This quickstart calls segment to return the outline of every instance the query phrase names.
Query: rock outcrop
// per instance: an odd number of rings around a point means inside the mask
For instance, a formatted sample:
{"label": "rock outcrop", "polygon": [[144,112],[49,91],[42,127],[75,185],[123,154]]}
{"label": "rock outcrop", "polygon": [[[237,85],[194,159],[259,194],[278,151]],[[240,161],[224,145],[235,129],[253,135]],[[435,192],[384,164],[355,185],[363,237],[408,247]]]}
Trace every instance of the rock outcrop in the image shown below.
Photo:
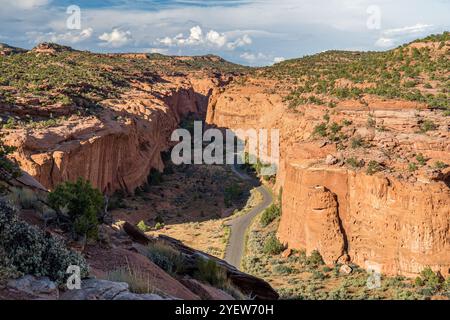
{"label": "rock outcrop", "polygon": [[47,277],[36,277],[29,275],[27,275],[17,279],[11,280],[7,283],[5,290],[9,291],[9,295],[27,295],[33,299],[46,300],[54,300],[59,298],[59,291],[57,285]]}
{"label": "rock outcrop", "polygon": [[[86,118],[73,116],[60,125],[43,130],[18,129],[9,131],[4,139],[5,143],[18,148],[13,156],[24,170],[50,190],[65,180],[75,180],[80,177],[90,180],[94,186],[109,195],[118,189],[130,193],[147,181],[147,177],[151,169],[163,170],[163,163],[160,154],[171,147],[170,137],[173,130],[177,128],[181,118],[189,113],[205,113],[209,97],[214,89],[213,79],[189,82],[176,79],[172,81],[183,81],[166,89],[164,93],[153,94],[140,90],[127,93],[121,100],[104,101],[105,109],[98,116]],[[206,82],[208,85],[209,91],[201,92]]]}
{"label": "rock outcrop", "polygon": [[81,285],[81,289],[68,290],[61,295],[60,300],[164,300],[164,298],[156,294],[137,294],[129,291],[129,286],[127,283],[119,282],[114,282],[105,280],[91,279],[82,281]]}

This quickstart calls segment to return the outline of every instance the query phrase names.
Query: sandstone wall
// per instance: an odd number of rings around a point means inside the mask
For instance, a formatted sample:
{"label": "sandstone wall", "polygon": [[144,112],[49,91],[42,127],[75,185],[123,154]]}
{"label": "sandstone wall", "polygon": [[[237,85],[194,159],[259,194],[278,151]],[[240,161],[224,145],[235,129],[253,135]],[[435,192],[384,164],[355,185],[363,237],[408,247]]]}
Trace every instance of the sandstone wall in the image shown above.
{"label": "sandstone wall", "polygon": [[[72,180],[82,177],[91,181],[94,186],[109,194],[120,189],[130,193],[146,181],[151,168],[163,170],[161,152],[169,149],[171,145],[170,136],[177,127],[182,117],[189,113],[205,113],[207,106],[210,92],[203,92],[200,84],[199,92],[194,90],[193,85],[189,83],[175,86],[160,94],[156,95],[136,90],[128,93],[120,99],[102,102],[106,107],[98,116],[85,118],[72,117],[59,126],[42,130],[19,129],[9,133],[5,138],[5,143],[19,147],[13,157],[19,162],[21,167],[50,190],[63,181]],[[214,85],[209,80],[210,88]]]}
{"label": "sandstone wall", "polygon": [[[281,159],[274,192],[283,187],[282,214],[278,235],[281,241],[296,249],[319,250],[327,263],[350,260],[363,267],[375,267],[387,274],[400,274],[412,276],[429,266],[445,275],[449,273],[450,265],[450,190],[448,184],[449,169],[445,172],[447,178],[432,171],[421,171],[414,175],[407,173],[408,157],[415,153],[421,153],[426,157],[448,163],[450,159],[449,124],[446,120],[414,103],[399,101],[386,101],[368,98],[369,106],[362,106],[350,101],[344,101],[335,109],[311,105],[301,106],[297,113],[290,112],[277,93],[267,92],[264,88],[269,84],[249,83],[244,86],[229,87],[208,110],[207,121],[219,127],[235,129],[260,128],[279,128],[281,134],[280,141]],[[397,173],[381,172],[371,176],[363,170],[349,170],[342,159],[342,152],[322,141],[313,142],[310,138],[315,125],[324,121],[323,117],[328,112],[331,122],[341,123],[343,119],[353,122],[352,128],[344,129],[346,134],[360,137],[371,142],[373,147],[358,151],[357,157],[385,162]],[[426,135],[417,133],[420,119],[431,119],[439,125],[439,130]],[[373,117],[384,130],[367,129],[368,116]],[[326,158],[331,155],[336,159],[337,164],[327,164]]]}
{"label": "sandstone wall", "polygon": [[331,264],[337,261],[347,252],[353,262],[364,267],[379,266],[384,273],[410,275],[417,274],[427,266],[432,267],[434,271],[440,270],[442,274],[448,274],[450,265],[450,190],[442,185],[417,183],[413,184],[381,176],[372,176],[343,169],[332,170],[325,168],[310,168],[290,163],[286,170],[286,181],[283,187],[283,211],[278,233],[280,240],[293,248],[305,248],[308,253],[316,249],[321,252],[326,263]]}

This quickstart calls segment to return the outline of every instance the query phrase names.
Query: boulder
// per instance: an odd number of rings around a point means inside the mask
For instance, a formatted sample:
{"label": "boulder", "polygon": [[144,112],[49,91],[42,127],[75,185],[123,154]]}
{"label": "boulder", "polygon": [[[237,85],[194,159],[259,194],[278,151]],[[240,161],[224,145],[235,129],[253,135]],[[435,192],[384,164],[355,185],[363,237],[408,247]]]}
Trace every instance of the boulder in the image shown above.
{"label": "boulder", "polygon": [[333,165],[339,162],[339,160],[335,157],[332,155],[327,155],[325,162],[328,165]]}
{"label": "boulder", "polygon": [[62,300],[164,300],[164,298],[155,294],[137,294],[129,291],[129,286],[127,283],[119,282],[114,282],[106,280],[88,279],[83,281],[82,280],[81,289],[69,290],[63,293],[60,298]]}
{"label": "boulder", "polygon": [[349,265],[345,264],[343,265],[339,268],[339,273],[348,275],[352,273],[353,270]]}
{"label": "boulder", "polygon": [[59,294],[58,289],[55,283],[46,277],[35,277],[31,275],[27,275],[17,279],[11,280],[7,284],[7,288],[18,292],[25,293],[34,297],[37,299],[42,299],[47,300],[58,299]]}
{"label": "boulder", "polygon": [[285,258],[289,258],[292,254],[292,249],[288,248],[289,249],[284,250],[282,254],[282,257]]}

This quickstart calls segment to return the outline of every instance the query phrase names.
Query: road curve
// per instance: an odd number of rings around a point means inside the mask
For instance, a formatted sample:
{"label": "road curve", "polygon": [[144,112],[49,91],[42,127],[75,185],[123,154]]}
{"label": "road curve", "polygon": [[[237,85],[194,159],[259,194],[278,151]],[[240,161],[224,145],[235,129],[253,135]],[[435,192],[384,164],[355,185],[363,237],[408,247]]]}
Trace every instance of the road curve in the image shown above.
{"label": "road curve", "polygon": [[[264,186],[260,186],[256,189],[263,196],[263,200],[255,207],[246,214],[231,220],[226,224],[231,227],[231,232],[225,254],[225,261],[239,269],[240,269],[240,264],[243,256],[245,244],[245,235],[247,230],[255,217],[264,210],[271,205],[273,201],[273,197],[270,191]],[[249,180],[251,178],[238,170],[232,165],[232,170],[242,179]]]}

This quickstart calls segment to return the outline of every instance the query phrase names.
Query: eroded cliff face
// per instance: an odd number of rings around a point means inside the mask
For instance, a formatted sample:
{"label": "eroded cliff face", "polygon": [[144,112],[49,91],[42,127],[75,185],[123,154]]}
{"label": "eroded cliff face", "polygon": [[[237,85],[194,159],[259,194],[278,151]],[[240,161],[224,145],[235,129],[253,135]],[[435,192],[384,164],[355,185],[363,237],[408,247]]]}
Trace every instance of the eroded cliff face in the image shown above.
{"label": "eroded cliff face", "polygon": [[[384,101],[373,97],[367,97],[368,107],[351,101],[344,101],[330,112],[326,108],[310,105],[301,106],[297,113],[290,112],[278,94],[266,91],[266,84],[248,82],[243,86],[230,86],[219,98],[216,104],[210,107],[207,118],[209,122],[217,126],[235,129],[280,128],[281,158],[275,190],[282,188],[282,213],[278,234],[279,239],[291,248],[319,251],[327,264],[351,261],[363,267],[378,269],[382,272],[391,275],[399,274],[413,276],[429,266],[445,275],[449,274],[450,262],[450,204],[449,169],[438,171],[429,167],[420,168],[413,173],[408,170],[408,159],[420,153],[431,163],[450,160],[448,121],[437,114],[411,102],[388,100]],[[322,122],[325,115],[331,118],[327,121],[341,123],[344,119],[353,124],[342,129],[344,134],[365,141],[366,146],[358,148],[346,146],[339,148],[323,139],[313,139],[313,129]],[[425,134],[418,132],[421,119],[432,119],[438,126],[438,130]],[[383,165],[383,170],[369,174],[364,168],[371,160]],[[357,167],[362,163],[362,168],[350,168],[346,161],[351,158],[357,160]],[[376,125],[367,127],[368,118],[375,119]]]}
{"label": "eroded cliff face", "polygon": [[103,109],[94,116],[86,117],[72,116],[57,126],[44,129],[23,129],[8,130],[4,139],[7,144],[18,148],[13,156],[19,163],[22,169],[34,177],[47,188],[51,189],[63,181],[72,180],[82,177],[91,181],[93,185],[106,193],[112,193],[118,189],[131,193],[145,182],[151,169],[163,170],[161,152],[168,150],[171,146],[170,137],[182,118],[189,113],[204,114],[210,97],[219,85],[215,78],[195,79],[172,78],[161,88],[155,90],[142,83],[136,83],[134,89],[122,95],[120,99],[102,101]]}
{"label": "eroded cliff face", "polygon": [[442,183],[411,183],[407,181],[381,175],[372,176],[343,168],[311,167],[295,159],[286,166],[286,180],[283,186],[283,213],[278,232],[279,239],[293,248],[305,248],[309,253],[316,249],[321,252],[326,263],[331,264],[341,260],[346,252],[352,261],[360,266],[379,268],[385,274],[401,274],[409,276],[419,273],[428,266],[445,274],[449,273],[450,231],[450,190]]}

